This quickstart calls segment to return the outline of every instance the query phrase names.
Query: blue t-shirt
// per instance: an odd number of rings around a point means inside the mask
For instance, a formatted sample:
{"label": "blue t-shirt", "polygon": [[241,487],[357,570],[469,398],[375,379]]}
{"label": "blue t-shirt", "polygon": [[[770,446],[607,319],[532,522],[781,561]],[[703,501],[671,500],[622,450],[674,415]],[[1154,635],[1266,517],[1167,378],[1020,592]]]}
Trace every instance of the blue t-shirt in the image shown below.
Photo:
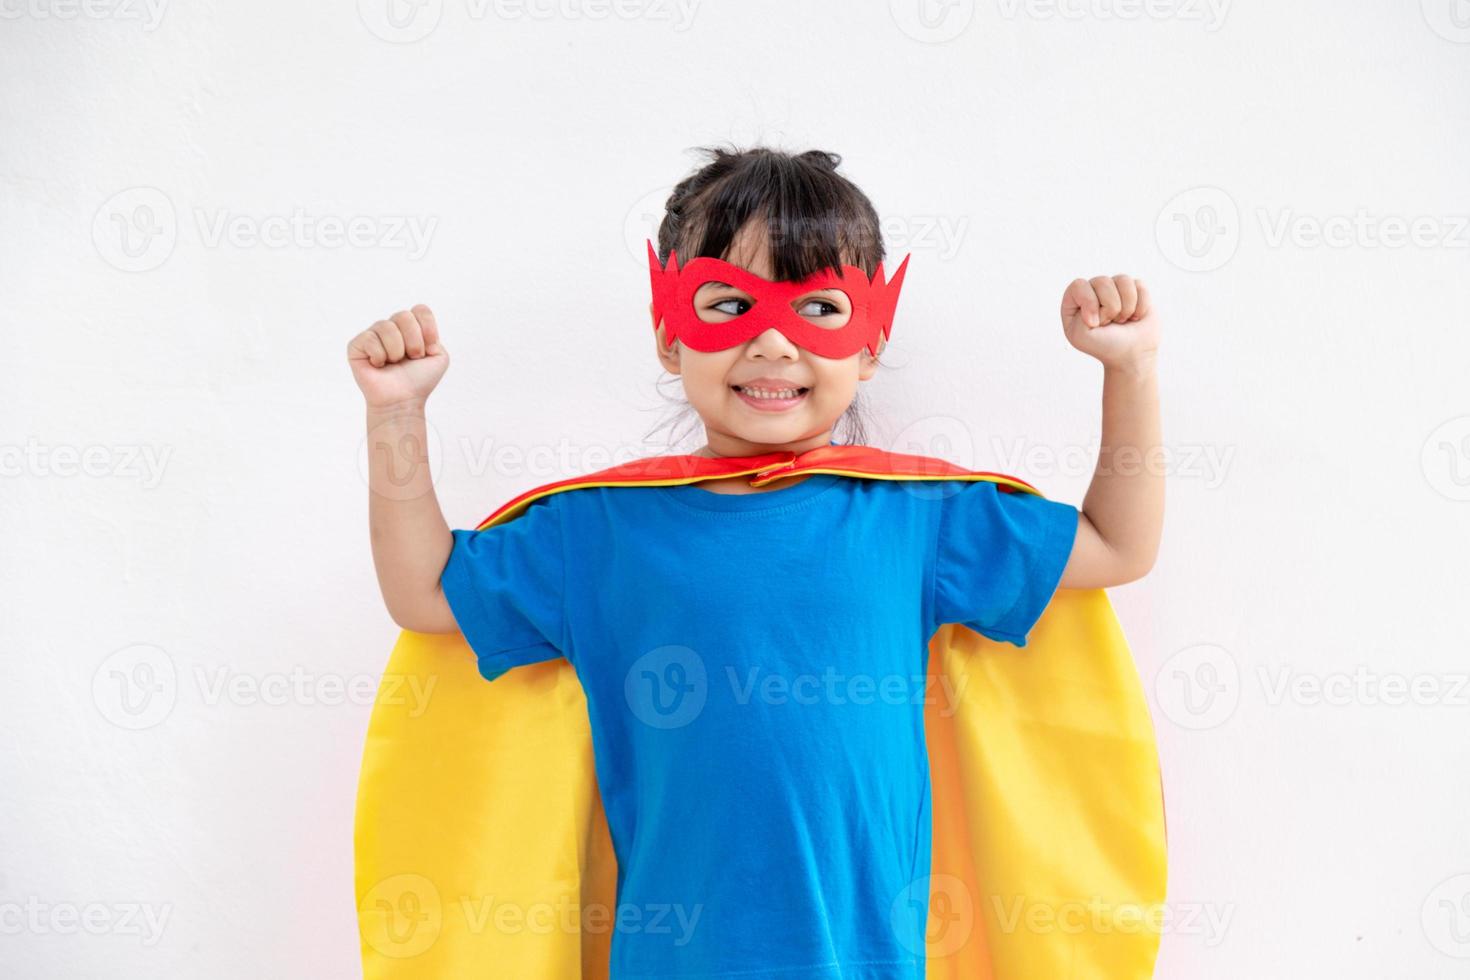
{"label": "blue t-shirt", "polygon": [[987,636],[1020,645],[1052,597],[1071,550],[1079,516],[1074,506],[971,481],[897,481],[816,474],[781,489],[741,495],[721,494],[696,485],[580,488],[539,499],[516,518],[483,531],[459,530],[441,581],[447,598],[487,680],[513,667],[566,656],[586,693],[597,779],[619,867],[610,972],[613,980],[778,976],[786,980],[923,980],[931,837],[930,784],[923,718],[925,699],[947,696],[925,685],[929,638],[942,623],[962,623]]}

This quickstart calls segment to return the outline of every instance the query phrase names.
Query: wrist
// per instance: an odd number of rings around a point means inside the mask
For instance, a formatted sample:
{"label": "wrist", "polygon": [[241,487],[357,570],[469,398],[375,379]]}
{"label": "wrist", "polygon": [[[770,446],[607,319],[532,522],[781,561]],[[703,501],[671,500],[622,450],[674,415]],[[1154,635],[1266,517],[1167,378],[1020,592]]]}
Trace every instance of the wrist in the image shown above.
{"label": "wrist", "polygon": [[1119,380],[1133,382],[1154,380],[1157,375],[1157,355],[1154,350],[1143,354],[1132,355],[1122,360],[1111,362],[1104,362],[1105,378],[1115,378]]}
{"label": "wrist", "polygon": [[366,411],[369,418],[378,421],[383,421],[400,418],[420,418],[425,416],[427,396],[383,402],[367,402]]}

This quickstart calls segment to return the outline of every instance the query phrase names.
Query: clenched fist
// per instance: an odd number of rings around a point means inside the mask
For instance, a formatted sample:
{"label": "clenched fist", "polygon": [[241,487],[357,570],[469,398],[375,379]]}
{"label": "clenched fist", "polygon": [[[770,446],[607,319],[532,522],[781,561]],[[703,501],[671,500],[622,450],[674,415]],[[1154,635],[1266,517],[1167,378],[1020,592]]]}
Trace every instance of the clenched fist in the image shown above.
{"label": "clenched fist", "polygon": [[1147,290],[1142,282],[1126,275],[1074,280],[1065,290],[1060,311],[1065,334],[1072,346],[1111,367],[1131,368],[1147,365],[1156,356],[1159,340],[1159,323]]}
{"label": "clenched fist", "polygon": [[378,321],[350,341],[347,348],[348,359],[355,379],[366,399],[369,409],[424,402],[448,369],[449,357],[439,339],[439,331],[433,313],[426,305],[418,304],[409,311],[399,311],[388,319]]}

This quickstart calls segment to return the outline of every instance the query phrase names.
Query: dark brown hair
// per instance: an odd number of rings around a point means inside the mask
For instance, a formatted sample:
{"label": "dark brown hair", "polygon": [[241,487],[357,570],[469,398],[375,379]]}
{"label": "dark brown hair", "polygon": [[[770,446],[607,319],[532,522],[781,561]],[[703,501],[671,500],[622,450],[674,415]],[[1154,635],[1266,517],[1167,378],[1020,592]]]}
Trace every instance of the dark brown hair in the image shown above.
{"label": "dark brown hair", "polygon": [[[665,204],[665,215],[658,229],[657,249],[660,262],[666,264],[670,253],[676,251],[681,265],[696,257],[724,258],[736,234],[752,219],[764,219],[775,278],[782,281],[798,280],[821,270],[852,263],[872,276],[885,256],[877,213],[867,195],[837,171],[842,157],[828,151],[810,150],[796,154],[761,146],[741,150],[734,148],[699,147],[710,160],[678,183]],[[838,423],[847,422],[846,437],[833,435],[842,444],[865,444],[866,426],[859,395]]]}
{"label": "dark brown hair", "polygon": [[764,218],[776,280],[796,281],[819,271],[849,263],[862,267],[871,278],[884,255],[877,213],[866,195],[837,171],[842,158],[837,154],[815,149],[794,155],[762,146],[740,151],[707,146],[700,149],[712,160],[676,185],[665,205],[666,214],[658,230],[659,259],[666,264],[671,250],[677,250],[681,263],[700,256],[723,258],[736,234],[750,219]]}

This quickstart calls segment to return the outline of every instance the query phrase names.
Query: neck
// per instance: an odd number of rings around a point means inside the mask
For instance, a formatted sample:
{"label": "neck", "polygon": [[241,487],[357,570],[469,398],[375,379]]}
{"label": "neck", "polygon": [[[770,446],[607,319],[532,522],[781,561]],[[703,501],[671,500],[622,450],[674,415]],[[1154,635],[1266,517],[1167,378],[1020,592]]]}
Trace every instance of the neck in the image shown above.
{"label": "neck", "polygon": [[707,443],[691,454],[698,456],[716,458],[757,456],[775,453],[790,453],[798,455],[814,449],[829,446],[832,440],[832,431],[828,430],[811,437],[784,443],[762,443],[749,441],[725,434],[707,430]]}

